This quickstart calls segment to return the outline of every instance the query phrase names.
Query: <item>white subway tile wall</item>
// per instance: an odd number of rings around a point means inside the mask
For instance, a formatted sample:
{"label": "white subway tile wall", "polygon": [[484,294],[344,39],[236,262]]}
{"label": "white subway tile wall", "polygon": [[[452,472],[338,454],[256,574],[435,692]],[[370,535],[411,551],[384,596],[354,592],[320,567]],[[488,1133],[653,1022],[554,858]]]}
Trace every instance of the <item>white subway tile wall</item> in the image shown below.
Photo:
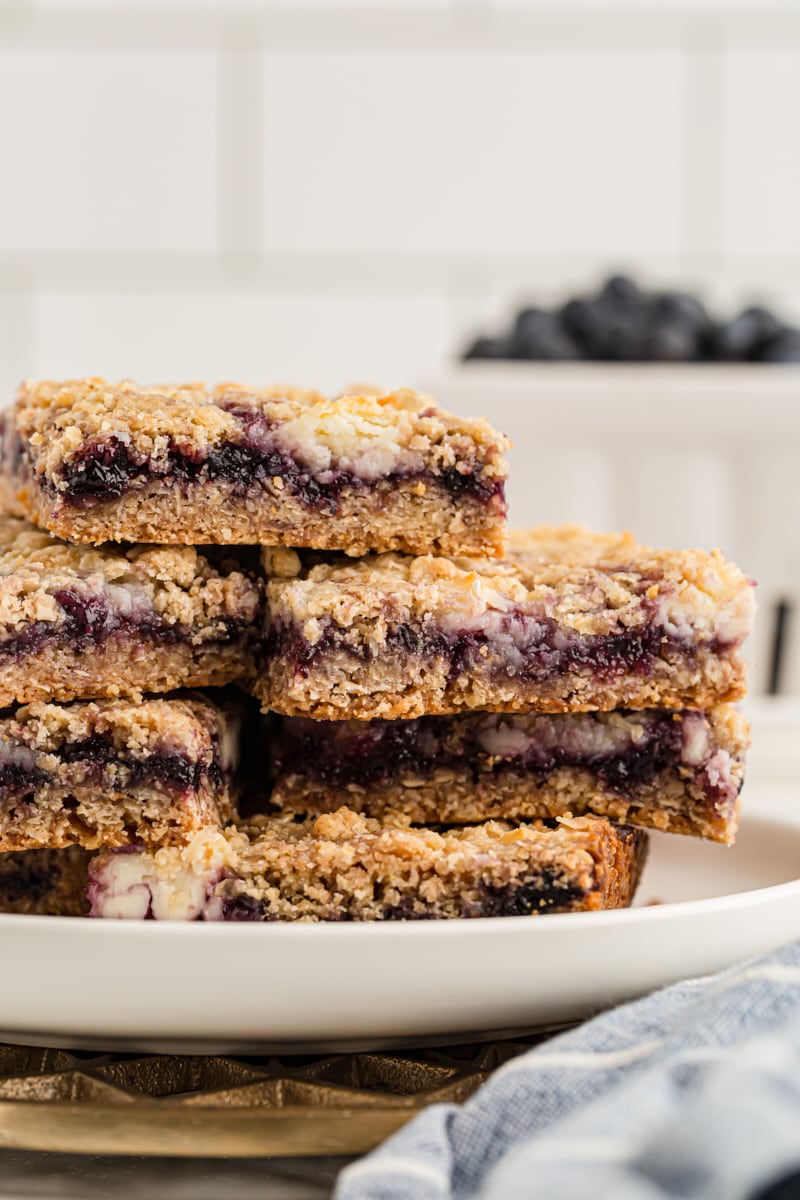
{"label": "white subway tile wall", "polygon": [[18,0],[0,7],[0,390],[8,396],[20,375],[87,373],[288,378],[336,388],[357,377],[411,383],[446,362],[478,328],[503,319],[520,299],[550,301],[595,283],[605,270],[631,270],[650,284],[688,284],[725,309],[758,297],[800,320],[800,156],[794,150],[794,116],[800,102],[800,9],[795,0],[430,0],[348,3],[337,0],[164,0],[160,5],[123,0]]}
{"label": "white subway tile wall", "polygon": [[19,254],[59,252],[160,251],[213,253],[216,247],[218,155],[218,60],[212,53],[144,55],[115,50],[102,54],[28,49],[16,52],[6,46],[0,53],[0,139],[5,185],[0,191],[0,252]]}
{"label": "white subway tile wall", "polygon": [[[681,56],[677,52],[629,54],[504,49],[498,52],[266,54],[263,122],[264,172],[263,240],[266,252],[451,255],[466,258],[591,251],[609,245],[624,255],[673,254],[680,250],[682,178]],[[601,191],[603,203],[588,202]],[[281,186],[269,187],[272,172]]]}
{"label": "white subway tile wall", "polygon": [[33,334],[34,320],[32,296],[21,289],[5,294],[0,293],[0,373],[9,385],[30,373],[34,357]]}
{"label": "white subway tile wall", "polygon": [[274,295],[257,290],[233,292],[216,288],[200,294],[190,290],[122,295],[118,293],[41,295],[36,302],[35,320],[48,374],[63,378],[85,373],[88,363],[92,372],[108,376],[141,377],[144,369],[147,379],[194,379],[304,382],[311,386],[338,389],[349,383],[402,379],[409,370],[406,346],[413,344],[423,362],[434,362],[449,335],[445,296],[326,293]]}
{"label": "white subway tile wall", "polygon": [[783,120],[785,114],[800,112],[800,62],[796,51],[778,49],[771,51],[735,52],[727,56],[724,83],[728,120],[725,127],[723,167],[723,192],[730,199],[725,208],[723,226],[725,251],[732,254],[773,255],[800,258],[800,223],[798,219],[798,187],[800,168],[796,139],[791,136],[791,120]]}

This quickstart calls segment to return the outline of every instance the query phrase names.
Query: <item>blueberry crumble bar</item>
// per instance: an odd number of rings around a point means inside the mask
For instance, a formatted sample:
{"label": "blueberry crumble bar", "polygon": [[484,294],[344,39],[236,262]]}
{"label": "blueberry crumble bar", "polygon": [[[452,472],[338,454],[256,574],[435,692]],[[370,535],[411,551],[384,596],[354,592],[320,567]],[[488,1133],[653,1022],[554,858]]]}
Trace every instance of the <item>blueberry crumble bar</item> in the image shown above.
{"label": "blueberry crumble bar", "polygon": [[23,384],[3,439],[4,470],[11,476],[16,510],[52,533],[74,542],[135,541],[309,546],[360,555],[368,550],[493,555],[503,552],[507,440],[482,419],[463,420],[439,409],[431,398],[407,389],[382,394],[373,391],[328,398],[317,392],[287,387],[248,388],[239,384],[144,386],[91,379]]}
{"label": "blueberry crumble bar", "polygon": [[92,916],[110,918],[201,919],[216,921],[380,921],[437,918],[513,916],[624,907],[631,902],[645,858],[646,833],[590,817],[518,825],[496,822],[458,829],[414,829],[397,816],[376,822],[344,808],[314,819],[298,820],[286,815],[256,818],[239,830],[200,832],[189,846],[146,853],[103,852],[90,862],[89,896]]}
{"label": "blueberry crumble bar", "polygon": [[143,692],[166,692],[181,687],[222,685],[253,670],[255,646],[263,616],[263,584],[228,560],[216,563],[193,547],[141,546],[127,548],[108,545],[97,548],[67,545],[14,517],[0,517],[0,707],[39,700],[60,700],[138,695]]}
{"label": "blueberry crumble bar", "polygon": [[0,718],[0,852],[40,847],[59,848],[75,843],[89,849],[111,846],[187,843],[200,828],[223,825],[236,817],[235,799],[239,716],[235,703],[218,704],[196,694],[175,698],[154,698],[139,703],[123,700],[67,704],[37,703],[22,707],[14,715]]}
{"label": "blueberry crumble bar", "polygon": [[495,819],[513,820],[594,814],[617,821],[729,843],[734,840],[749,732],[746,720],[730,705],[705,711],[652,709],[560,714],[525,714],[469,713],[388,721],[315,721],[304,717],[282,718],[273,732],[273,752],[277,777],[271,800],[281,810],[311,815],[335,811],[343,804],[374,819],[400,813],[414,824],[463,824]]}
{"label": "blueberry crumble bar", "polygon": [[0,913],[60,916],[87,916],[89,908],[86,893],[89,852],[75,845],[62,849],[42,849],[0,854]]}
{"label": "blueberry crumble bar", "polygon": [[752,583],[718,552],[657,550],[638,545],[630,534],[600,535],[572,526],[513,533],[504,561],[392,554],[326,561],[282,549],[265,549],[268,618],[263,666],[254,690],[266,709],[321,719],[407,718],[465,711],[556,712],[656,707],[706,707],[739,698],[745,693],[745,664],[739,647],[751,629],[755,609]]}

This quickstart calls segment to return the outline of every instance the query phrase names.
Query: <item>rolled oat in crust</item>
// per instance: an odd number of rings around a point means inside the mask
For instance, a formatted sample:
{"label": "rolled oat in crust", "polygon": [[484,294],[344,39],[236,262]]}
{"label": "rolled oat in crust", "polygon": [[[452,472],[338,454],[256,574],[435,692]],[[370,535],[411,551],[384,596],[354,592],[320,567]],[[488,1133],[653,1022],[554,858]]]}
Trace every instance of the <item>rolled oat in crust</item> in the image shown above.
{"label": "rolled oat in crust", "polygon": [[410,717],[466,711],[557,712],[659,707],[704,708],[742,697],[746,689],[741,644],[752,628],[755,607],[752,583],[718,551],[666,551],[638,545],[630,534],[593,534],[581,527],[567,526],[514,533],[504,561],[393,554],[323,561],[286,550],[265,550],[268,621],[264,668],[254,688],[264,707],[286,714],[333,720]]}
{"label": "rolled oat in crust", "polygon": [[74,843],[89,849],[112,846],[179,844],[188,842],[201,828],[220,827],[236,817],[236,775],[239,753],[239,707],[233,702],[215,703],[201,695],[188,695],[142,701],[107,701],[69,704],[39,703],[22,707],[13,716],[0,718],[0,852],[38,848],[60,848]]}
{"label": "rolled oat in crust", "polygon": [[457,830],[413,829],[402,818],[387,815],[382,822],[369,820],[343,807],[335,813],[300,822],[286,816],[256,818],[238,830],[200,833],[185,850],[169,849],[147,854],[101,854],[91,864],[89,894],[94,917],[268,921],[379,921],[440,918],[514,916],[623,907],[631,902],[644,860],[647,834],[596,818],[563,819],[549,824],[538,822],[516,826],[496,821]]}
{"label": "rolled oat in crust", "polygon": [[231,561],[216,563],[192,546],[76,547],[49,536],[16,517],[0,517],[0,707],[39,700],[133,696],[185,687],[222,685],[254,671],[255,650],[263,614],[263,584]]}
{"label": "rolled oat in crust", "polygon": [[23,384],[2,436],[4,468],[12,482],[13,508],[52,533],[74,542],[133,541],[189,543],[300,545],[360,555],[370,550],[498,555],[503,551],[507,440],[483,420],[464,420],[439,409],[433,399],[408,389],[326,397],[317,392],[282,386],[254,388],[232,383],[211,387],[200,384],[139,386],[129,381],[83,380]]}

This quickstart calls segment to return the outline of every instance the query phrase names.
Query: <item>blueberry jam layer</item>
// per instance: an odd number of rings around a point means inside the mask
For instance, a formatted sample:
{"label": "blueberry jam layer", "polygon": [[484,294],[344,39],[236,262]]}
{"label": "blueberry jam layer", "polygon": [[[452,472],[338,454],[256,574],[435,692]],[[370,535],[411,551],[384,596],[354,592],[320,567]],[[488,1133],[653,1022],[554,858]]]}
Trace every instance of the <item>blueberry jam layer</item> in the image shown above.
{"label": "blueberry jam layer", "polygon": [[[196,791],[205,783],[217,789],[223,781],[223,773],[217,761],[205,762],[190,759],[187,755],[165,749],[137,758],[124,756],[111,740],[100,735],[93,735],[89,738],[64,744],[53,754],[67,769],[70,764],[80,764],[81,783],[95,783],[99,786],[109,765],[125,772],[127,787],[145,787],[172,793],[185,794]],[[60,775],[37,766],[35,753],[26,747],[18,745],[11,746],[0,742],[0,797],[16,797],[34,794],[37,789],[55,781],[59,785],[63,782]]]}
{"label": "blueberry jam layer", "polygon": [[[265,640],[265,653],[287,661],[293,672],[304,675],[326,656],[343,654],[364,664],[388,655],[445,661],[451,680],[477,669],[484,675],[489,671],[493,677],[536,683],[572,672],[589,672],[600,682],[609,682],[630,674],[648,678],[656,662],[675,653],[685,660],[693,658],[698,647],[692,642],[666,635],[662,626],[649,620],[640,626],[605,635],[586,636],[569,634],[548,616],[532,616],[520,611],[491,616],[491,628],[462,631],[447,631],[433,624],[425,626],[398,623],[388,627],[384,642],[354,641],[351,632],[323,619],[321,635],[311,644],[294,623],[272,619]],[[703,647],[713,652],[719,647],[710,639]]]}
{"label": "blueberry jam layer", "polygon": [[[582,887],[566,884],[552,871],[545,870],[537,880],[500,886],[484,885],[476,899],[465,902],[463,916],[475,918],[483,917],[526,916],[538,913],[573,910],[587,895]],[[245,894],[241,894],[223,899],[214,918],[225,922],[269,922],[278,920],[268,901],[256,899]],[[410,896],[398,903],[386,906],[379,917],[371,917],[370,920],[399,921],[437,919],[441,914],[434,909],[420,911],[414,897]],[[325,913],[325,923],[348,923],[356,921],[358,917],[343,908]],[[95,893],[95,916],[104,916],[102,892]],[[143,919],[156,919],[151,906]],[[206,915],[202,911],[192,916],[196,920],[201,920]]]}
{"label": "blueberry jam layer", "polygon": [[[465,900],[463,916],[476,918],[483,917],[524,916],[540,913],[574,909],[587,895],[584,889],[568,882],[556,872],[545,869],[534,879],[495,886],[483,884],[476,899]],[[230,922],[254,922],[274,920],[268,902],[255,899],[245,894],[226,898],[222,903],[219,919]],[[418,897],[408,896],[397,903],[385,906],[379,919],[389,921],[424,920],[436,919],[439,915],[434,908],[419,910]],[[326,921],[349,922],[358,919],[344,909],[325,916]]]}
{"label": "blueberry jam layer", "polygon": [[[193,631],[183,625],[164,622],[156,611],[148,606],[134,607],[130,613],[123,612],[110,597],[101,591],[91,592],[69,587],[57,590],[52,593],[62,612],[61,620],[55,622],[45,621],[33,622],[0,642],[0,658],[22,658],[42,650],[51,643],[63,648],[67,644],[77,650],[102,645],[111,639],[154,642],[160,645],[172,645],[196,641]],[[251,634],[253,625],[250,619],[225,618],[216,623],[217,629],[213,638],[204,641],[203,645],[224,645],[239,642]]]}
{"label": "blueberry jam layer", "polygon": [[526,882],[520,881],[504,885],[483,885],[481,896],[470,915],[480,917],[526,916],[538,913],[573,910],[586,896],[586,890],[569,882],[555,871],[544,869],[537,878]]}
{"label": "blueberry jam layer", "polygon": [[400,484],[418,482],[441,487],[452,497],[464,497],[487,503],[498,496],[502,502],[504,491],[503,482],[482,477],[480,462],[441,471],[395,471],[371,481],[349,470],[331,469],[316,473],[278,446],[264,422],[246,431],[241,441],[221,442],[204,457],[173,443],[157,461],[136,456],[127,443],[113,436],[88,442],[63,466],[58,495],[73,506],[86,506],[115,499],[154,480],[166,478],[184,488],[213,481],[224,481],[242,498],[265,481],[279,481],[275,486],[319,512],[335,514],[343,492],[380,489],[389,493]]}
{"label": "blueberry jam layer", "polygon": [[[593,713],[523,716],[478,713],[453,716],[431,716],[397,721],[316,721],[305,718],[283,718],[278,728],[275,756],[278,771],[333,788],[383,786],[405,778],[428,780],[438,771],[455,771],[460,778],[466,774],[473,782],[514,772],[542,780],[563,767],[587,771],[613,791],[624,796],[652,783],[665,770],[694,779],[709,799],[733,801],[741,784],[729,774],[730,760],[712,738],[703,712],[659,710],[621,711],[612,715]],[[713,762],[714,782],[706,773]]]}
{"label": "blueberry jam layer", "polygon": [[[227,897],[223,900],[219,910],[219,919],[228,922],[259,922],[278,920],[271,909],[268,901],[256,899],[245,894]],[[371,917],[370,920],[416,920],[433,919],[438,915],[433,911],[414,911],[414,899],[410,897],[401,903],[385,907],[380,917]],[[360,919],[345,909],[339,908],[326,912],[323,919],[328,923],[349,923]]]}

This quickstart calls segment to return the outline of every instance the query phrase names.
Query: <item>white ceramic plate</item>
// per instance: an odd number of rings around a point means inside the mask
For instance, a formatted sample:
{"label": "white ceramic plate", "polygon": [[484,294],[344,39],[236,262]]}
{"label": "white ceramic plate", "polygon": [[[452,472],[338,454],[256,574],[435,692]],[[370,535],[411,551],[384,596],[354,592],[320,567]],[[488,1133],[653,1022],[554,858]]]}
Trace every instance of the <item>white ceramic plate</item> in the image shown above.
{"label": "white ceramic plate", "polygon": [[95,922],[78,919],[0,916],[0,1038],[16,1042],[159,1050],[231,1051],[244,1049],[379,1047],[513,1031],[567,1022],[681,978],[708,973],[800,935],[800,798],[791,786],[747,787],[745,816],[737,845],[732,849],[656,834],[635,909],[616,912],[387,925],[226,925]]}

